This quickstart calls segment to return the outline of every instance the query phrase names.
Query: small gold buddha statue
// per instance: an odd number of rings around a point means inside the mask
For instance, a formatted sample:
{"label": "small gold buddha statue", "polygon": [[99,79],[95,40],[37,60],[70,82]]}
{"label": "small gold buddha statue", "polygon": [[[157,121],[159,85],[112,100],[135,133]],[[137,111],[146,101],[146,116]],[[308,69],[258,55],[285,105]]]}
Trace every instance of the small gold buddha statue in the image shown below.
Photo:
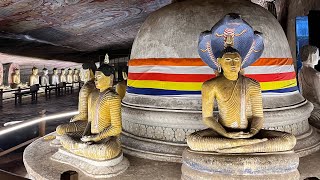
{"label": "small gold buddha statue", "polygon": [[73,78],[73,82],[77,83],[78,81],[79,83],[79,70],[75,68],[74,71]]}
{"label": "small gold buddha statue", "polygon": [[121,119],[121,100],[119,96],[112,88],[114,70],[111,66],[104,64],[97,69],[95,76],[95,84],[97,89],[90,94],[88,100],[88,121],[87,126],[82,128],[83,133],[82,136],[76,133],[68,133],[65,135],[61,136],[60,141],[63,147],[72,153],[84,157],[95,160],[108,160],[117,157],[121,152],[121,146],[119,137],[122,130]]}
{"label": "small gold buddha statue", "polygon": [[49,81],[48,70],[47,68],[43,68],[43,73],[40,80],[41,80],[41,86],[49,86],[50,85]]}
{"label": "small gold buddha statue", "polygon": [[127,85],[127,71],[125,67],[122,71],[122,73],[123,81],[117,83],[116,88],[116,92],[120,95],[121,99],[123,99],[126,93]]}
{"label": "small gold buddha statue", "polygon": [[66,75],[66,73],[65,69],[61,69],[61,73],[59,79],[61,84],[61,82],[67,82],[67,79],[65,73]]}
{"label": "small gold buddha statue", "polygon": [[14,69],[14,73],[12,73],[12,84],[11,82],[10,87],[14,89],[20,87],[22,85],[20,79],[20,70],[18,69]]}
{"label": "small gold buddha statue", "polygon": [[38,69],[37,67],[33,67],[32,69],[32,73],[29,78],[29,86],[31,86],[39,84],[39,80]]}
{"label": "small gold buddha statue", "polygon": [[53,68],[52,72],[53,70],[53,74],[51,76],[51,84],[54,85],[59,84],[59,77],[57,68]]}
{"label": "small gold buddha statue", "polygon": [[[209,80],[203,83],[201,92],[202,94],[202,114],[204,124],[210,128],[193,133],[187,137],[187,144],[192,150],[199,151],[211,151],[223,153],[243,153],[266,152],[274,152],[291,150],[295,146],[296,142],[295,136],[285,132],[266,130],[262,129],[264,120],[263,115],[262,97],[260,85],[257,81],[239,74],[242,61],[239,51],[229,46],[222,51],[222,57],[217,59],[222,69],[222,73],[217,77]],[[218,102],[219,116],[214,118],[213,114],[214,102]]]}
{"label": "small gold buddha statue", "polygon": [[67,83],[73,83],[73,71],[70,67],[68,70],[67,79]]}

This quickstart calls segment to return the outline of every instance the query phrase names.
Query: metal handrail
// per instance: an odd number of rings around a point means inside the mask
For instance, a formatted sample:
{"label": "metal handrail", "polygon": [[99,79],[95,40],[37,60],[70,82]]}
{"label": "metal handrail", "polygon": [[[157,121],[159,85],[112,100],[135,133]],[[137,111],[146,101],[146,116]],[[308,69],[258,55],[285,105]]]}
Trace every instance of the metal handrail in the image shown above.
{"label": "metal handrail", "polygon": [[79,113],[78,111],[67,111],[69,112],[65,112],[51,115],[47,115],[43,117],[34,118],[32,119],[26,120],[20,123],[4,127],[0,128],[0,136],[5,134],[19,129],[22,128],[36,124],[37,124],[43,121],[48,121],[56,119],[61,118],[71,117]]}

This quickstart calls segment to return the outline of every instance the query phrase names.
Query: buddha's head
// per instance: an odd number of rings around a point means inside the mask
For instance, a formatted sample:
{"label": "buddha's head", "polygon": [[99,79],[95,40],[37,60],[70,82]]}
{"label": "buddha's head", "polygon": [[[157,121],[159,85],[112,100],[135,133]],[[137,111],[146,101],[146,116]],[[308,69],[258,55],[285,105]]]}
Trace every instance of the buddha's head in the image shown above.
{"label": "buddha's head", "polygon": [[314,66],[318,64],[319,56],[319,50],[318,48],[314,46],[307,45],[303,47],[302,46],[301,53],[301,58],[303,65],[310,66]]}
{"label": "buddha's head", "polygon": [[56,75],[58,74],[58,72],[57,68],[53,68],[53,74]]}
{"label": "buddha's head", "polygon": [[70,67],[68,70],[68,74],[71,75],[73,74],[73,71]]}
{"label": "buddha's head", "polygon": [[65,73],[65,69],[61,69],[61,75],[65,75],[66,71]]}
{"label": "buddha's head", "polygon": [[33,67],[32,70],[32,75],[37,75],[38,73],[38,68],[37,67]]}
{"label": "buddha's head", "polygon": [[101,92],[111,87],[112,87],[113,83],[114,72],[114,68],[113,67],[106,64],[102,64],[97,70],[95,74],[95,82],[96,88],[100,90]]}
{"label": "buddha's head", "polygon": [[122,69],[122,74],[123,80],[127,80],[128,79],[127,72],[127,67]]}
{"label": "buddha's head", "polygon": [[84,74],[84,81],[86,82],[92,80],[94,80],[95,76],[95,73],[97,69],[96,65],[93,63],[84,63],[82,66]]}
{"label": "buddha's head", "polygon": [[48,75],[48,69],[47,68],[43,68],[43,73],[44,75]]}
{"label": "buddha's head", "polygon": [[79,74],[79,70],[75,68],[74,70],[74,74],[77,75]]}
{"label": "buddha's head", "polygon": [[221,58],[218,58],[218,63],[220,64],[224,74],[237,74],[240,72],[241,66],[241,62],[242,60],[240,55],[238,51],[235,49],[229,46],[221,53],[223,54]]}
{"label": "buddha's head", "polygon": [[17,67],[14,71],[15,74],[18,75],[20,74],[20,69],[17,69]]}

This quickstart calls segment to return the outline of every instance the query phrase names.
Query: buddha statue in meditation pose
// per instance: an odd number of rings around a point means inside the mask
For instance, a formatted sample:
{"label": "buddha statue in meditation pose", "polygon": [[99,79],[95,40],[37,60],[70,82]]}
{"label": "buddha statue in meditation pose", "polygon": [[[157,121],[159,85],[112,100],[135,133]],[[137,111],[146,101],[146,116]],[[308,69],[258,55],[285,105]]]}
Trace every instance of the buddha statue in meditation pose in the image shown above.
{"label": "buddha statue in meditation pose", "polygon": [[73,83],[73,71],[70,67],[68,70],[67,79],[67,83]]}
{"label": "buddha statue in meditation pose", "polygon": [[318,128],[320,128],[320,72],[314,69],[314,66],[317,65],[319,58],[319,51],[317,47],[308,45],[302,48],[301,53],[301,57],[303,66],[298,75],[299,84],[300,86],[300,91],[302,94],[308,101],[312,102],[314,106],[314,110],[313,110],[309,119],[310,124]]}
{"label": "buddha statue in meditation pose", "polygon": [[32,86],[38,84],[39,84],[39,80],[38,69],[37,67],[33,67],[32,69],[32,73],[29,78],[29,85]]}
{"label": "buddha statue in meditation pose", "polygon": [[53,74],[51,76],[51,84],[54,85],[59,84],[59,77],[57,68],[53,68]]}
{"label": "buddha statue in meditation pose", "polygon": [[[262,99],[260,84],[256,80],[246,77],[240,73],[242,68],[245,68],[254,62],[261,56],[264,47],[262,37],[260,33],[253,31],[252,27],[249,25],[236,14],[229,14],[215,25],[210,31],[206,31],[201,34],[199,40],[198,51],[201,58],[208,65],[215,70],[218,69],[218,76],[203,83],[201,91],[202,97],[202,114],[203,122],[209,128],[190,134],[187,138],[187,143],[190,149],[197,151],[212,151],[222,153],[246,153],[287,151],[292,149],[296,145],[296,140],[295,136],[285,132],[266,130],[262,129],[264,123]],[[214,103],[216,101],[219,112],[217,117],[213,115]]]}
{"label": "buddha statue in meditation pose", "polygon": [[[69,131],[67,134],[60,137],[60,141],[63,147],[72,153],[84,157],[95,160],[108,160],[117,157],[121,152],[121,146],[119,137],[122,130],[121,121],[121,100],[118,94],[112,90],[113,75],[114,71],[111,66],[104,64],[97,69],[95,76],[95,84],[97,89],[90,94],[88,100],[88,122],[85,128],[78,129],[78,132],[81,131],[82,135],[75,133]],[[58,126],[57,133],[59,128]]]}
{"label": "buddha statue in meditation pose", "polygon": [[21,86],[22,84],[21,85],[20,75],[20,71],[19,69],[15,69],[14,72],[13,74],[12,72],[12,84],[11,82],[10,87],[14,89],[15,88],[17,88]]}
{"label": "buddha statue in meditation pose", "polygon": [[49,82],[48,69],[47,68],[43,68],[43,76],[42,74],[40,81],[41,79],[41,86],[49,86]]}
{"label": "buddha statue in meditation pose", "polygon": [[[193,150],[200,151],[213,151],[225,153],[241,153],[264,152],[270,152],[291,150],[295,146],[296,140],[294,136],[288,133],[268,130],[262,130],[263,124],[263,111],[261,91],[259,82],[239,74],[242,60],[237,50],[231,47],[227,47],[223,53],[223,56],[217,60],[221,66],[223,73],[219,76],[203,83],[201,92],[202,94],[202,108],[203,122],[210,128],[193,133],[187,139],[188,146]],[[215,118],[213,115],[214,100],[217,102],[219,110],[219,117]]]}
{"label": "buddha statue in meditation pose", "polygon": [[67,82],[66,73],[65,69],[61,69],[60,78],[59,76],[60,83],[63,82]]}
{"label": "buddha statue in meditation pose", "polygon": [[73,82],[79,82],[79,70],[75,68],[74,71],[73,78]]}

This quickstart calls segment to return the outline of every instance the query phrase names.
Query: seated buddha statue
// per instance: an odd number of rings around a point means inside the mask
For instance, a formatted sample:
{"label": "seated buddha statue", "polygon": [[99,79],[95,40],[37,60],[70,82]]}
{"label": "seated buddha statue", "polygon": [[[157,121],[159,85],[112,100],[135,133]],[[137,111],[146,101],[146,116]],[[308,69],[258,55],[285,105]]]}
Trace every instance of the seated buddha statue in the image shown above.
{"label": "seated buddha statue", "polygon": [[116,88],[116,92],[120,95],[121,99],[123,99],[126,93],[127,85],[127,68],[124,68],[122,71],[122,73],[123,81],[117,83]]}
{"label": "seated buddha statue", "polygon": [[78,109],[79,113],[73,117],[71,118],[70,123],[59,125],[56,129],[57,134],[59,135],[63,135],[67,133],[75,133],[82,134],[83,132],[83,128],[86,127],[88,120],[88,98],[92,91],[96,90],[96,88],[94,82],[96,67],[97,66],[93,63],[83,63],[82,67],[84,71],[84,80],[85,80],[84,84],[81,88],[79,94]]}
{"label": "seated buddha statue", "polygon": [[302,48],[301,52],[302,68],[299,72],[298,77],[300,87],[300,91],[304,97],[314,105],[314,110],[313,110],[309,119],[310,124],[318,128],[320,128],[320,72],[313,68],[317,65],[319,58],[319,51],[317,47],[308,45]]}
{"label": "seated buddha statue", "polygon": [[54,85],[59,84],[59,77],[57,68],[53,68],[53,74],[51,76],[51,84]]}
{"label": "seated buddha statue", "polygon": [[73,82],[79,82],[79,70],[75,68],[74,71],[73,78]]}
{"label": "seated buddha statue", "polygon": [[[250,78],[244,76],[239,73],[241,68],[242,58],[237,50],[228,46],[222,53],[222,57],[217,59],[222,69],[222,73],[217,77],[209,80],[203,83],[201,91],[202,95],[202,110],[203,122],[209,128],[191,134],[187,138],[187,144],[192,150],[199,151],[213,151],[223,153],[242,153],[265,152],[273,152],[290,150],[295,146],[296,142],[295,136],[285,132],[266,130],[262,129],[264,121],[263,116],[263,111],[261,90],[259,82]],[[214,101],[218,103],[219,114],[218,118],[213,116]]]}
{"label": "seated buddha statue", "polygon": [[13,74],[12,72],[12,84],[11,82],[10,87],[14,89],[15,88],[17,88],[21,86],[22,84],[21,85],[20,75],[20,71],[19,69],[15,69],[14,72]]}
{"label": "seated buddha statue", "polygon": [[29,78],[29,86],[31,86],[39,84],[39,80],[38,69],[37,67],[33,67],[32,69],[32,73]]}
{"label": "seated buddha statue", "polygon": [[77,134],[69,133],[66,135],[61,136],[60,141],[63,147],[72,153],[84,157],[95,160],[108,160],[117,157],[121,152],[121,146],[119,137],[122,130],[121,121],[121,100],[118,94],[112,90],[113,75],[114,71],[111,66],[104,64],[97,69],[95,76],[95,84],[97,89],[90,94],[88,100],[88,122],[86,127],[82,129],[83,133],[81,137]]}
{"label": "seated buddha statue", "polygon": [[66,73],[65,69],[61,69],[61,73],[59,77],[60,84],[62,82],[67,82],[67,79],[65,73],[66,75]]}
{"label": "seated buddha statue", "polygon": [[67,79],[67,83],[73,83],[73,71],[70,67],[68,70]]}
{"label": "seated buddha statue", "polygon": [[43,73],[40,80],[41,80],[41,86],[49,86],[50,85],[49,81],[48,70],[47,68],[43,68]]}

